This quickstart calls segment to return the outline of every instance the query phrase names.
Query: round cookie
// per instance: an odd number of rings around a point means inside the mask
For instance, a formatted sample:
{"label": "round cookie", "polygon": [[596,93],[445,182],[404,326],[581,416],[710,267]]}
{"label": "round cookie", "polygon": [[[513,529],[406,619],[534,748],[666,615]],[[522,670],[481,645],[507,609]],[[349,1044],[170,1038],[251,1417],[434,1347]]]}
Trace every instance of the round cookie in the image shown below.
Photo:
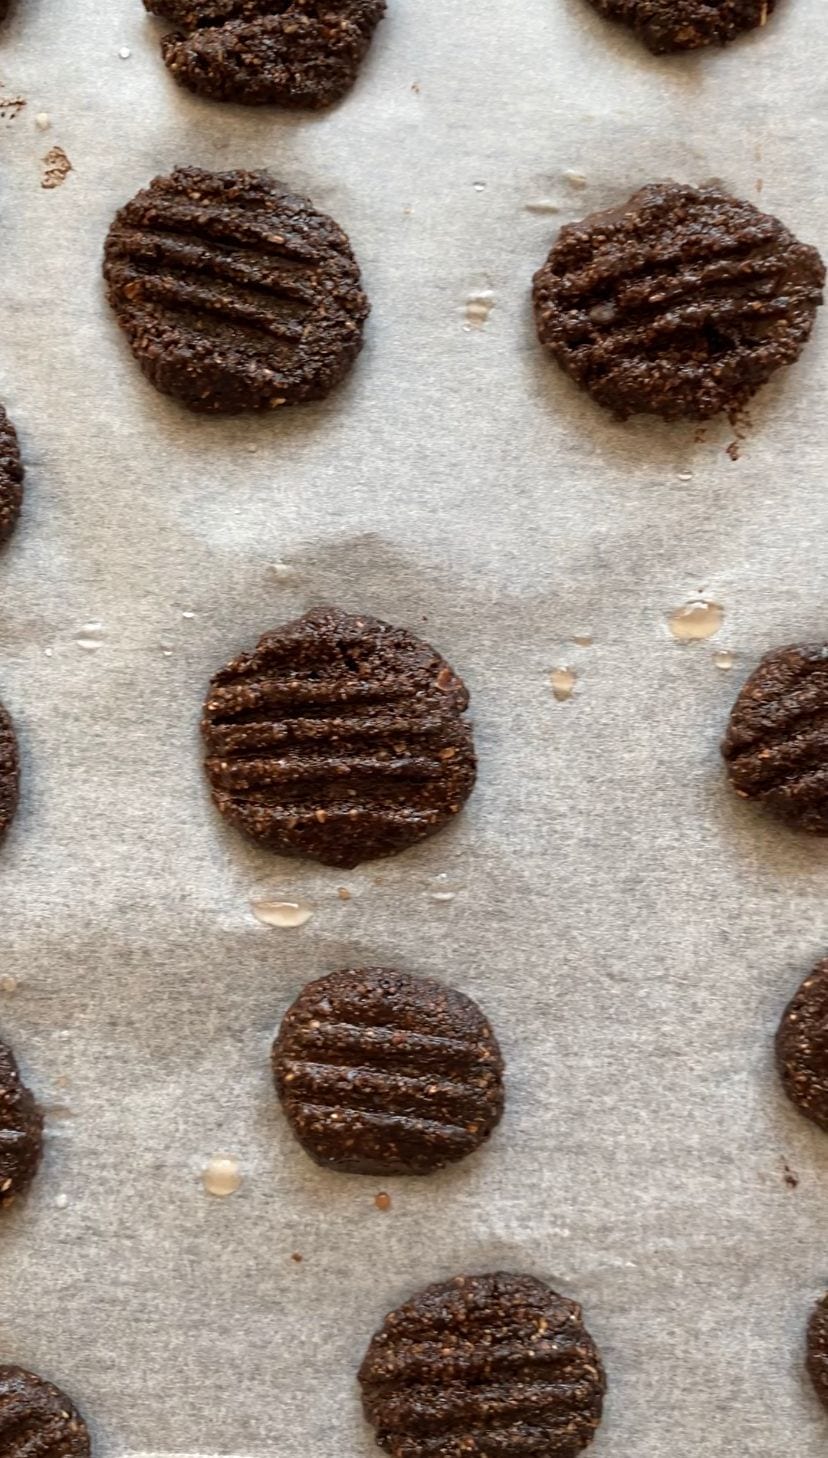
{"label": "round cookie", "polygon": [[423,1175],[464,1158],[488,1139],[503,1111],[503,1063],[497,1040],[479,1007],[469,997],[436,981],[389,969],[369,969],[339,971],[307,985],[285,1015],[272,1050],[273,1075],[282,1107],[300,1144],[321,1165],[353,1173]]}
{"label": "round cookie", "polygon": [[341,868],[402,850],[437,831],[460,811],[475,782],[476,764],[471,727],[463,715],[469,700],[464,684],[433,649],[406,631],[365,616],[350,615],[322,607],[263,636],[254,652],[241,654],[212,679],[202,719],[207,774],[218,810],[255,841],[279,852],[305,855]]}
{"label": "round cookie", "polygon": [[22,1083],[15,1058],[10,1048],[0,1041],[0,1206],[9,1203],[31,1183],[41,1160],[43,1144],[43,1122],[41,1114],[29,1089]]}
{"label": "round cookie", "polygon": [[600,1423],[606,1381],[598,1350],[583,1324],[581,1308],[531,1276],[499,1273],[461,1277],[427,1287],[389,1315],[371,1342],[359,1372],[365,1416],[376,1430],[377,1444],[397,1458],[525,1458],[574,1458],[591,1442]]}
{"label": "round cookie", "polygon": [[722,748],[732,786],[740,797],[756,801],[792,826],[818,834],[828,834],[828,643],[816,643],[779,648],[766,654],[743,687],[734,704]]}
{"label": "round cookie", "polygon": [[253,105],[265,104],[320,109],[340,99],[352,87],[375,30],[386,9],[386,0],[200,0],[143,0],[147,10],[178,25],[181,30],[162,39],[162,59],[177,81],[193,91],[216,100]]}
{"label": "round cookie", "polygon": [[369,307],[346,235],[335,222],[263,172],[210,172],[188,166],[155,180],[117,213],[105,244],[104,269],[109,301],[143,372],[157,389],[196,411],[218,413],[264,410],[323,397],[344,377],[359,352]]}
{"label": "round cookie", "polygon": [[713,45],[726,45],[741,33],[765,25],[775,8],[776,0],[589,0],[593,7],[604,17],[625,23],[655,54],[690,50]]}
{"label": "round cookie", "polygon": [[0,543],[8,539],[16,526],[22,503],[24,474],[16,430],[0,404]]}
{"label": "round cookie", "polygon": [[19,761],[16,737],[12,721],[6,710],[0,704],[0,840],[1,842],[12,821],[17,807],[19,795]]}
{"label": "round cookie", "polygon": [[62,1391],[40,1377],[17,1366],[3,1364],[0,1368],[0,1427],[6,1439],[6,1451],[10,1458],[30,1456],[40,1458],[89,1458],[91,1444],[86,1425],[74,1406]]}
{"label": "round cookie", "polygon": [[534,282],[534,305],[538,336],[562,368],[599,403],[620,418],[643,412],[666,418],[706,419],[724,411],[734,414],[777,369],[795,362],[809,337],[821,299],[826,270],[816,249],[798,242],[780,221],[710,185],[699,188],[667,181],[643,187],[622,207],[598,213],[563,228]]}
{"label": "round cookie", "polygon": [[817,1395],[824,1407],[828,1408],[828,1293],[817,1302],[808,1323],[806,1345],[806,1366]]}
{"label": "round cookie", "polygon": [[777,1066],[784,1089],[790,1100],[804,1116],[828,1132],[828,958],[819,963],[803,982],[786,1008],[777,1031],[775,1047]]}

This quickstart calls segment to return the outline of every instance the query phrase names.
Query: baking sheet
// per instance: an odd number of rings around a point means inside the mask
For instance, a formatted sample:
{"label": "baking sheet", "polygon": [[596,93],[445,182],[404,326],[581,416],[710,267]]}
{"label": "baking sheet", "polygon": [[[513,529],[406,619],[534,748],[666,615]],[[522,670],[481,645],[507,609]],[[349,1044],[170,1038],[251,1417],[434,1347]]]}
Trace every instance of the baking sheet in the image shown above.
{"label": "baking sheet", "polygon": [[[730,429],[615,423],[578,394],[534,345],[527,286],[559,223],[620,200],[651,177],[719,178],[828,250],[826,191],[828,36],[820,0],[781,0],[774,23],[723,53],[656,61],[576,0],[392,1],[356,90],[338,110],[311,118],[217,106],[178,90],[159,62],[157,26],[134,0],[20,0],[0,42],[3,94],[27,102],[0,120],[3,327],[0,392],[19,428],[29,471],[25,521],[0,563],[0,693],[19,723],[26,776],[21,811],[0,859],[3,928],[0,1024],[49,1114],[48,1155],[31,1197],[2,1220],[0,1353],[62,1383],[92,1422],[97,1454],[228,1454],[331,1458],[374,1451],[360,1417],[354,1367],[384,1312],[427,1281],[495,1266],[532,1271],[582,1300],[612,1383],[595,1458],[821,1456],[826,1422],[801,1375],[801,1332],[810,1303],[828,1282],[824,1211],[828,1143],[786,1107],[771,1072],[770,1039],[784,1001],[825,947],[826,847],[762,820],[724,793],[716,745],[738,683],[766,647],[825,635],[827,332],[823,322],[802,361],[761,394],[738,462],[725,455]],[[403,856],[346,874],[262,855],[217,823],[201,779],[196,726],[204,685],[215,669],[265,629],[323,599],[421,629],[470,683],[481,760],[479,789],[455,827]],[[157,172],[184,164],[269,167],[348,228],[374,305],[366,350],[345,387],[324,404],[257,421],[191,418],[144,383],[103,302],[98,255],[113,210]],[[274,1105],[266,1054],[278,1018],[306,979],[341,966],[386,963],[444,977],[479,998],[495,1023],[509,1064],[508,1115],[486,1151],[428,1181],[387,1180],[391,1212],[373,1207],[381,1182],[318,1172],[293,1142]],[[262,881],[317,908],[302,930],[267,929],[250,916],[248,892]],[[697,594],[723,605],[724,627],[709,643],[677,645],[665,617]],[[219,1151],[239,1158],[245,1182],[228,1201],[206,1196],[198,1172]],[[42,157],[57,144],[74,168],[61,188],[41,189]],[[564,664],[578,674],[574,697],[556,702],[548,674]],[[492,294],[484,327],[468,327],[467,300]],[[733,670],[716,669],[714,651],[732,650]]]}

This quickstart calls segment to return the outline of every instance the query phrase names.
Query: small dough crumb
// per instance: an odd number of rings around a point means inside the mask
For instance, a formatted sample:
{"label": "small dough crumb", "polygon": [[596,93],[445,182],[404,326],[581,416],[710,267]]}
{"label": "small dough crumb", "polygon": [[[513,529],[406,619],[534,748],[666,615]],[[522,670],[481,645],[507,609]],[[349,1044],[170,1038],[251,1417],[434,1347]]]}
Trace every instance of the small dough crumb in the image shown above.
{"label": "small dough crumb", "polygon": [[62,185],[73,168],[68,156],[61,147],[55,146],[42,158],[43,174],[41,180],[41,187],[47,190],[52,190]]}

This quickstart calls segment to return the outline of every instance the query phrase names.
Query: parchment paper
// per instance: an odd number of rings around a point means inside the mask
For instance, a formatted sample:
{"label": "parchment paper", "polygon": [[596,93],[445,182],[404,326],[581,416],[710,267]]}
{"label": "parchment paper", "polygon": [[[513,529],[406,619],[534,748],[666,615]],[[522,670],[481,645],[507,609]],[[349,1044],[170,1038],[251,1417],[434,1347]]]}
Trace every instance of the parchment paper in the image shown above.
{"label": "parchment paper", "polygon": [[[21,812],[0,857],[3,974],[20,984],[0,997],[0,1027],[49,1113],[48,1158],[34,1188],[0,1229],[0,1353],[61,1383],[91,1420],[98,1457],[149,1452],[327,1458],[375,1451],[360,1416],[354,1368],[383,1313],[429,1280],[496,1267],[533,1271],[582,1301],[612,1382],[595,1458],[818,1458],[827,1424],[801,1373],[803,1322],[826,1283],[826,1139],[787,1108],[772,1073],[771,1038],[784,1002],[826,946],[826,847],[764,820],[726,794],[716,747],[738,683],[768,646],[825,636],[827,327],[821,324],[803,360],[761,395],[738,463],[725,455],[730,429],[615,423],[574,390],[534,343],[527,288],[559,225],[661,176],[722,180],[828,251],[825,0],[781,0],[771,25],[722,53],[656,60],[577,0],[393,0],[354,94],[317,118],[219,106],[179,90],[160,64],[157,26],[135,0],[20,0],[0,40],[4,93],[28,104],[0,122],[1,396],[19,427],[29,472],[25,521],[0,562],[0,693],[19,725],[26,774]],[[456,827],[401,857],[344,874],[259,854],[218,822],[202,782],[196,720],[212,671],[268,628],[322,599],[421,629],[470,683],[481,760],[479,788]],[[104,305],[98,259],[112,212],[155,174],[180,164],[267,167],[334,215],[350,233],[374,307],[366,349],[346,386],[324,404],[257,421],[192,418],[145,384]],[[278,1018],[306,980],[344,965],[391,964],[442,977],[481,999],[509,1059],[508,1114],[488,1149],[431,1180],[386,1182],[391,1212],[373,1207],[381,1182],[319,1172],[294,1143],[274,1103],[266,1057]],[[262,880],[317,907],[301,931],[268,930],[250,916],[248,894]],[[683,647],[668,635],[666,614],[701,593],[726,611],[716,639]],[[209,1198],[198,1173],[217,1152],[239,1158],[245,1183],[230,1200]],[[74,167],[62,188],[41,189],[41,157],[58,144]],[[484,328],[466,328],[466,299],[489,289],[495,302]],[[578,674],[574,698],[556,703],[548,674],[566,664]],[[457,890],[452,902],[431,899],[439,875]]]}

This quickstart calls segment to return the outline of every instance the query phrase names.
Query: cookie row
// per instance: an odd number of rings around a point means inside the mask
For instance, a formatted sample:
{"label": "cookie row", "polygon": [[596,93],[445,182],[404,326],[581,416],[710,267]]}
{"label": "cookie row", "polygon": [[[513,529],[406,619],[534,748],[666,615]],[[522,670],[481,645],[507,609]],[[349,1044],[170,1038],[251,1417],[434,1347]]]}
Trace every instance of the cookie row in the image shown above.
{"label": "cookie row", "polygon": [[[386,0],[143,0],[146,10],[178,28],[161,39],[161,56],[176,81],[196,93],[214,100],[252,105],[270,104],[286,107],[321,108],[340,100],[353,84],[386,7]],[[631,0],[589,0],[595,9],[605,18],[626,24],[654,53],[695,50],[707,46],[727,44],[746,31],[766,26],[777,0]]]}
{"label": "cookie row", "polygon": [[[358,1371],[364,1416],[374,1429],[378,1445],[395,1458],[457,1458],[458,1454],[483,1454],[505,1458],[544,1453],[549,1458],[575,1458],[592,1442],[601,1420],[607,1380],[599,1350],[584,1323],[581,1307],[533,1276],[498,1272],[455,1278],[426,1287],[390,1313],[372,1339]],[[91,1447],[87,1427],[71,1401],[50,1383],[18,1367],[0,1368],[0,1430],[26,1444],[9,1451],[88,1458]],[[819,1399],[828,1407],[828,1294],[815,1307],[807,1327],[807,1368]]]}
{"label": "cookie row", "polygon": [[[780,221],[718,189],[665,182],[645,186],[624,205],[564,227],[533,283],[538,338],[575,382],[620,419],[644,411],[666,419],[702,419],[738,410],[777,369],[795,362],[808,340],[821,299],[826,270],[815,248],[800,243]],[[105,244],[104,271],[110,302],[142,370],[155,387],[196,411],[215,413],[267,410],[324,397],[344,376],[360,351],[369,305],[348,239],[335,222],[264,173],[206,171],[188,166],[155,180],[118,212]]]}
{"label": "cookie row", "polygon": [[[464,715],[470,701],[466,685],[440,654],[413,634],[370,617],[320,607],[265,634],[252,652],[242,652],[215,675],[208,689],[201,726],[206,749],[205,770],[216,807],[225,818],[256,843],[279,853],[305,856],[342,869],[400,851],[436,833],[459,814],[475,785],[477,765],[472,726]],[[794,827],[828,835],[828,643],[784,646],[765,655],[736,698],[721,748],[733,789]],[[19,764],[13,723],[0,705],[0,838],[11,822],[18,800]]]}
{"label": "cookie row", "polygon": [[[351,1174],[426,1175],[464,1158],[484,1145],[499,1122],[504,1108],[504,1064],[497,1038],[480,1007],[468,996],[433,979],[383,967],[338,971],[309,983],[285,1013],[271,1050],[273,1080],[283,1111],[297,1140],[319,1165]],[[777,1069],[786,1094],[804,1116],[828,1132],[828,962],[825,958],[803,982],[782,1015],[775,1041]],[[37,1172],[42,1153],[43,1119],[31,1093],[22,1082],[13,1052],[0,1042],[0,1207],[26,1190]]]}

